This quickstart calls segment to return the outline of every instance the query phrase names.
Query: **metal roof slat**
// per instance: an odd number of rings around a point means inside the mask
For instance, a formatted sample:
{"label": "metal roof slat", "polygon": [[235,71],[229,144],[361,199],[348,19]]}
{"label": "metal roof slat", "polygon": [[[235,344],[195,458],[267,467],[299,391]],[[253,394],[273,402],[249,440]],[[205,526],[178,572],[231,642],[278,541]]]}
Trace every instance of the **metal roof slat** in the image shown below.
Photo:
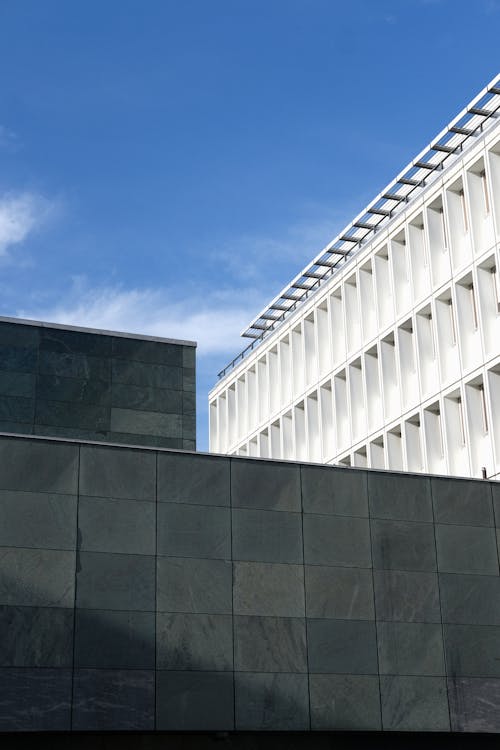
{"label": "metal roof slat", "polygon": [[251,327],[252,328],[257,330],[261,330],[265,331],[269,329],[269,326],[265,325],[262,324],[258,322],[254,322]]}
{"label": "metal roof slat", "polygon": [[381,197],[387,200],[392,200],[398,202],[406,201],[408,197],[397,194],[385,193]]}
{"label": "metal roof slat", "polygon": [[369,230],[373,230],[377,228],[377,224],[370,224],[363,222],[354,222],[353,225],[355,227]]}
{"label": "metal roof slat", "polygon": [[[399,204],[413,197],[413,189],[425,187],[433,172],[442,169],[447,157],[459,150],[468,138],[483,130],[486,120],[496,115],[500,105],[500,76],[498,76],[469,103],[415,159],[375,200],[344,229],[343,233],[318,255],[291,284],[281,292],[263,312],[273,309],[278,309],[284,314],[275,319],[280,322],[307,297],[309,292],[316,292],[323,280],[330,278],[341,263],[342,258],[346,261],[357,252],[357,247],[366,241],[367,237],[389,221],[399,208]],[[254,338],[263,337],[268,326],[257,336],[251,333],[252,324],[242,334]],[[397,185],[406,185],[411,188],[405,197],[397,189]],[[318,274],[315,266],[330,268],[332,273]],[[315,283],[308,285],[301,282],[302,277],[316,279]],[[365,229],[365,235],[353,236],[352,230]],[[338,256],[333,262],[321,258],[327,255]],[[390,208],[382,201],[395,201],[396,205]],[[279,304],[279,300],[290,301],[289,308]],[[341,243],[349,243],[350,247],[335,247]],[[381,217],[370,224],[371,216]],[[255,347],[255,341],[245,351]],[[258,322],[261,318],[257,316],[253,322]],[[232,361],[239,361],[239,357]]]}
{"label": "metal roof slat", "polygon": [[453,147],[445,145],[435,144],[431,146],[434,151],[443,152],[449,154],[453,153],[458,147],[459,146]]}
{"label": "metal roof slat", "polygon": [[376,208],[371,207],[366,210],[370,213],[377,214],[382,216],[389,217],[392,215],[392,211]]}
{"label": "metal roof slat", "polygon": [[324,273],[322,274],[313,272],[305,271],[303,275],[308,278],[320,279],[324,278]]}
{"label": "metal roof slat", "polygon": [[345,242],[350,242],[355,244],[359,244],[360,238],[350,237],[346,235],[339,236],[339,240]]}
{"label": "metal roof slat", "polygon": [[342,248],[330,248],[325,251],[326,252],[332,254],[337,254],[343,256],[348,255],[349,253],[350,252]]}
{"label": "metal roof slat", "polygon": [[450,132],[468,137],[472,135],[475,131],[474,129],[460,127],[456,126],[452,126],[450,129]]}
{"label": "metal roof slat", "polygon": [[299,293],[300,296],[291,296],[294,294],[287,291],[289,290],[285,290],[280,296],[284,299],[288,299],[293,301],[294,302],[300,301],[304,295]]}
{"label": "metal roof slat", "polygon": [[415,187],[421,185],[422,181],[411,178],[402,177],[397,180],[398,183]]}
{"label": "metal roof slat", "polygon": [[278,319],[282,316],[278,315],[276,316],[266,312],[261,315],[260,318],[266,320],[275,321],[280,320]]}
{"label": "metal roof slat", "polygon": [[419,162],[414,162],[414,166],[418,168],[419,169],[434,170],[440,165],[421,161],[417,161]]}
{"label": "metal roof slat", "polygon": [[484,108],[478,107],[472,107],[468,109],[469,113],[483,117],[489,117],[492,113],[493,112],[489,110]]}
{"label": "metal roof slat", "polygon": [[269,305],[270,309],[274,309],[278,311],[280,311],[287,312],[289,309],[290,311],[290,306],[280,305],[277,303],[276,303]]}

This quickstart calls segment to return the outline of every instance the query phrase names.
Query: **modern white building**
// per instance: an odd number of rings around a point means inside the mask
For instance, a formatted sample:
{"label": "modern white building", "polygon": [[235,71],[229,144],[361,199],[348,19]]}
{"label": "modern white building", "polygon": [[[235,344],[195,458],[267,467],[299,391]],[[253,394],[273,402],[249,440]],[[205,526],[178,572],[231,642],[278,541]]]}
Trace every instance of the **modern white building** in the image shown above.
{"label": "modern white building", "polygon": [[498,75],[370,205],[301,272],[251,323],[242,335],[254,340],[220,375],[210,394],[210,450],[214,452],[455,475],[500,477],[500,139],[500,79]]}

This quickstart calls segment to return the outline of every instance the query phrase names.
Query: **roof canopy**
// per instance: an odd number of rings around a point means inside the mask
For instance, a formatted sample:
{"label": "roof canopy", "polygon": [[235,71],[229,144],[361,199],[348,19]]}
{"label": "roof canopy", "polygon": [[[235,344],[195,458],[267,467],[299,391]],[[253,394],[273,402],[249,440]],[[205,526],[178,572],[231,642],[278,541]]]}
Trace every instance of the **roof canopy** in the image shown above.
{"label": "roof canopy", "polygon": [[500,74],[477,96],[421,153],[335,238],[312,260],[310,264],[283,289],[251,322],[241,335],[253,339],[252,343],[218,375],[222,378],[262,339],[277,328],[296,307],[308,298],[370,239],[381,228],[388,223],[398,210],[421,192],[430,178],[443,169],[448,158],[461,152],[471,137],[479,135],[500,108]]}

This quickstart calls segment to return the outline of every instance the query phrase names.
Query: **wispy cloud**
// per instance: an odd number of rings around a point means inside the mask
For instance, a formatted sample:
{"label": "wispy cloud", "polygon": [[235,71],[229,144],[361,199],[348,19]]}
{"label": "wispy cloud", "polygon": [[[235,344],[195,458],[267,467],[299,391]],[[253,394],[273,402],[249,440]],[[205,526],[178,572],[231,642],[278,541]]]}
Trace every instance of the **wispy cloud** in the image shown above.
{"label": "wispy cloud", "polygon": [[64,298],[56,304],[36,306],[18,309],[16,314],[21,317],[96,328],[177,338],[198,341],[200,354],[234,354],[242,348],[239,333],[249,319],[250,301],[247,293],[237,292],[208,296],[200,290],[199,294],[191,294],[181,300],[176,299],[175,289],[166,288],[130,288],[102,286],[97,288],[90,288],[84,278],[77,278]]}
{"label": "wispy cloud", "polygon": [[[75,276],[56,302],[34,294],[31,302],[16,311],[17,316],[60,323],[185,339],[198,341],[199,355],[234,356],[249,343],[239,335],[257,312],[325,246],[343,224],[334,214],[333,219],[296,223],[279,235],[252,235],[235,237],[233,241],[206,253],[204,258],[210,267],[210,273],[186,279],[180,284],[134,287],[121,283],[114,285],[94,283],[84,276]],[[220,267],[220,278],[214,276],[215,263]]]}
{"label": "wispy cloud", "polygon": [[485,7],[485,12],[489,15],[498,13],[500,10],[500,0],[487,0]]}
{"label": "wispy cloud", "polygon": [[0,125],[0,149],[12,150],[16,150],[19,146],[19,141],[18,137],[15,133],[4,126]]}
{"label": "wispy cloud", "polygon": [[21,193],[8,193],[0,196],[0,257],[6,256],[11,246],[24,242],[28,236],[45,224],[56,208],[57,204],[38,194],[26,191]]}
{"label": "wispy cloud", "polygon": [[267,287],[267,293],[273,296],[322,250],[343,227],[349,217],[348,212],[341,216],[338,211],[330,210],[328,218],[325,219],[326,211],[319,217],[295,222],[279,233],[266,235],[256,234],[239,236],[232,241],[224,244],[208,254],[211,262],[219,264],[226,279],[229,275],[233,280]]}

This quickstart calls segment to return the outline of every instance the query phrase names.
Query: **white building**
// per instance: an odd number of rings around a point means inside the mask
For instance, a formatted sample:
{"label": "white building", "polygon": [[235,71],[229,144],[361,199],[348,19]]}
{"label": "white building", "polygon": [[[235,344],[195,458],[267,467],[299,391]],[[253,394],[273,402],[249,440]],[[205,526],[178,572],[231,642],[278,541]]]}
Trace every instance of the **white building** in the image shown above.
{"label": "white building", "polygon": [[447,474],[500,477],[500,264],[500,75],[463,110],[412,163],[255,318],[243,334],[254,342],[220,374],[220,379],[210,394],[210,450],[215,452]]}

